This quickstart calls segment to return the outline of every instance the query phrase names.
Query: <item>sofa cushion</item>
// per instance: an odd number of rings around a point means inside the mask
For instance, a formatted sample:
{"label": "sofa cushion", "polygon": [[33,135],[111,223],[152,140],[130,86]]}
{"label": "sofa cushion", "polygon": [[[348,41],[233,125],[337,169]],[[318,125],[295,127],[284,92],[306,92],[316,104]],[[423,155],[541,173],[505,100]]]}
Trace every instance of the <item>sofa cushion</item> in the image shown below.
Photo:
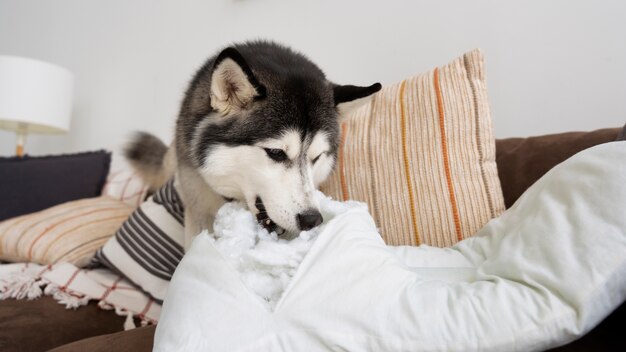
{"label": "sofa cushion", "polygon": [[496,140],[497,167],[506,207],[510,207],[530,186],[548,171],[558,164],[580,151],[602,143],[613,141],[619,132],[619,127],[588,132],[572,132],[522,138],[512,138]]}
{"label": "sofa cushion", "polygon": [[33,157],[27,156],[22,158],[16,157],[0,157],[0,221],[9,218],[37,211],[72,200],[99,196],[108,173],[111,157],[110,153],[103,150],[92,152],[54,156]]}
{"label": "sofa cushion", "polygon": [[153,342],[153,338],[155,330],[155,326],[148,326],[139,328],[132,330],[103,335],[85,339],[68,344],[54,349],[48,352],[81,352],[85,351],[96,352],[108,352],[112,351],[121,352],[148,352],[152,351]]}
{"label": "sofa cushion", "polygon": [[495,162],[495,147],[481,51],[474,50],[444,66],[384,88],[372,98],[371,102],[350,115],[342,125],[343,138],[339,152],[337,166],[331,177],[321,188],[323,192],[339,200],[355,199],[367,203],[386,243],[392,245],[420,245],[449,246],[472,235],[486,223],[505,210]]}
{"label": "sofa cushion", "polygon": [[15,351],[45,351],[58,346],[89,337],[116,332],[123,330],[124,317],[118,316],[112,311],[106,311],[99,308],[95,302],[89,304],[76,310],[69,310],[49,296],[45,296],[39,299],[30,301],[24,300],[5,300],[0,302],[0,351],[8,352]]}
{"label": "sofa cushion", "polygon": [[117,230],[133,211],[134,207],[121,201],[102,196],[93,198],[82,199],[63,203],[41,211],[17,217],[0,222],[0,259],[5,261],[24,262],[34,262],[40,264],[50,264],[60,262],[68,262],[80,267],[89,263],[95,253]]}

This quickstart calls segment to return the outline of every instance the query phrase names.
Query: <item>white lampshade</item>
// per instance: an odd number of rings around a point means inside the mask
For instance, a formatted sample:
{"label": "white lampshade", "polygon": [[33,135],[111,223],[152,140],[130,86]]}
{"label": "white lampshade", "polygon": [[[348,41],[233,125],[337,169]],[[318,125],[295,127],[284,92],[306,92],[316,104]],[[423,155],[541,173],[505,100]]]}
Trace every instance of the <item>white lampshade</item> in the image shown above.
{"label": "white lampshade", "polygon": [[20,133],[61,133],[69,130],[71,113],[74,82],[73,74],[66,69],[49,63],[27,58],[12,56],[0,56],[0,128],[14,130]]}

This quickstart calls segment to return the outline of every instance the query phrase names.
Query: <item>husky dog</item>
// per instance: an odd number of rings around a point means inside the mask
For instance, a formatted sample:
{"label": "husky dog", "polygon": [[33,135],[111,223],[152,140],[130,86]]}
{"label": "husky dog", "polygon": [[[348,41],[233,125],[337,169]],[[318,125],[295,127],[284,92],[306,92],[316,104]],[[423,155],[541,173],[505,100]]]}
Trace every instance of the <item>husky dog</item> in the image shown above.
{"label": "husky dog", "polygon": [[209,59],[198,71],[188,87],[178,116],[174,141],[169,148],[157,138],[146,133],[138,133],[126,149],[126,157],[151,188],[158,188],[173,176],[185,207],[185,250],[189,246],[194,236],[204,229],[211,230],[215,214],[225,201],[233,199],[245,203],[265,228],[280,235],[310,229],[322,223],[322,216],[313,195],[315,188],[328,177],[334,166],[340,138],[340,118],[366,100],[382,86],[378,83],[365,87],[335,84],[327,80],[322,70],[300,53],[272,42],[255,41],[230,46]]}

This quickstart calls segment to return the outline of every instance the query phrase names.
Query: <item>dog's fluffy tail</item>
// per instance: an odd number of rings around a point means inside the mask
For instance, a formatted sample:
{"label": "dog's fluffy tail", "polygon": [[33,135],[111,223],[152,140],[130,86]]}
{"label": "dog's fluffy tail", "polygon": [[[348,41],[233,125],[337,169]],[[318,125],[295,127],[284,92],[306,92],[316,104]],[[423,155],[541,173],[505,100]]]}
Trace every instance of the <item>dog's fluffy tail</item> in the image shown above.
{"label": "dog's fluffy tail", "polygon": [[125,146],[124,151],[125,157],[151,190],[157,189],[163,185],[174,175],[176,160],[174,146],[168,147],[161,140],[153,135],[143,132],[136,132],[130,142]]}

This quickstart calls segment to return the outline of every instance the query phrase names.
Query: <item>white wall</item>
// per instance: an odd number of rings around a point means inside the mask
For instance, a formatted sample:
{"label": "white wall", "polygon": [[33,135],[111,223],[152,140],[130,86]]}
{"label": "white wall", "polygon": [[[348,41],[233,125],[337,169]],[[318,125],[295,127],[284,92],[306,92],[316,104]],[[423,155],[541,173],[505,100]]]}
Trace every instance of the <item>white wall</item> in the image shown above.
{"label": "white wall", "polygon": [[[340,83],[367,84],[374,82],[391,83],[442,64],[475,47],[481,47],[486,55],[488,84],[497,137],[522,136],[556,132],[621,126],[626,120],[626,1],[545,1],[446,1],[228,0],[169,1],[135,0],[88,1],[84,0],[0,0],[0,54],[22,55],[52,62],[68,68],[76,74],[76,96],[71,132],[64,136],[30,136],[26,147],[30,155],[116,147],[135,129],[150,131],[169,141],[180,100],[187,81],[204,59],[225,43],[250,38],[271,38],[290,45],[307,54],[324,69],[329,77]],[[3,130],[0,134],[0,155],[13,154],[14,135]]]}

